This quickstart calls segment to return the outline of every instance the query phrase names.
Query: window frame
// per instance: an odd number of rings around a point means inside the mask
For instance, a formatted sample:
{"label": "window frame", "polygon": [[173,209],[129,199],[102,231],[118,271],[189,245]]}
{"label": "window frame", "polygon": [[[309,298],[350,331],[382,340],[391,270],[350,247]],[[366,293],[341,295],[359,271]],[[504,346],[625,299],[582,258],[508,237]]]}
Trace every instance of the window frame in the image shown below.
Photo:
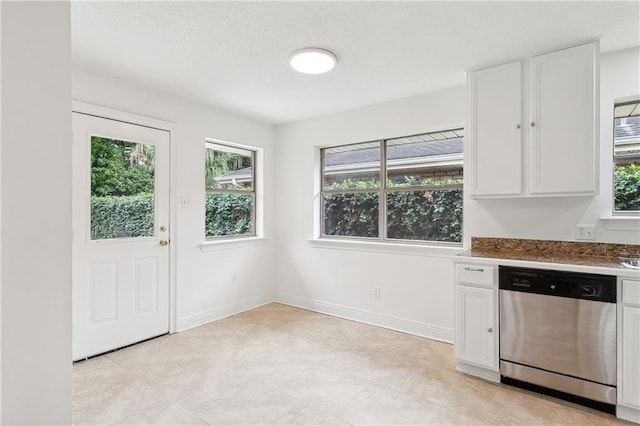
{"label": "window frame", "polygon": [[[615,152],[616,148],[615,139],[615,131],[616,127],[615,123],[616,119],[616,109],[625,105],[638,104],[640,105],[640,97],[633,96],[628,98],[615,100],[613,106],[613,114],[611,139],[612,143],[611,148],[611,158],[612,162],[611,177],[611,213],[613,218],[640,218],[640,210],[616,210],[615,207],[616,202],[615,183],[615,173],[619,158],[625,158],[625,156],[617,156]],[[640,154],[626,156],[626,158],[631,158],[635,163],[640,165]]]}
{"label": "window frame", "polygon": [[[464,235],[464,227],[461,228],[461,242],[447,241],[438,241],[411,239],[389,238],[387,226],[388,225],[387,194],[395,192],[428,191],[455,189],[460,190],[464,209],[464,180],[458,184],[444,184],[410,185],[391,187],[387,185],[388,164],[387,159],[388,143],[393,140],[431,134],[444,133],[450,131],[464,131],[464,126],[456,126],[437,131],[431,131],[405,136],[373,140],[369,141],[319,147],[319,227],[319,239],[331,241],[355,241],[377,243],[410,244],[451,247],[463,247]],[[375,188],[352,188],[336,190],[325,190],[325,154],[328,149],[340,147],[346,147],[373,143],[378,143],[380,152],[378,177],[379,185]],[[374,237],[335,235],[325,235],[324,196],[330,194],[356,194],[359,193],[378,193],[378,235]],[[459,159],[463,161],[461,167],[464,174],[464,151]]]}
{"label": "window frame", "polygon": [[[257,148],[225,141],[206,138],[205,141],[205,160],[207,150],[210,149],[242,155],[246,152],[250,153],[251,161],[251,178],[252,186],[251,190],[241,189],[208,188],[206,182],[206,169],[205,172],[205,190],[204,229],[205,244],[209,243],[247,239],[255,239],[258,235],[258,224],[257,219],[258,205],[257,207],[258,197],[257,166],[259,149]],[[228,235],[206,236],[206,194],[210,193],[250,195],[252,200],[251,219],[251,233],[236,235]],[[221,149],[216,148],[221,147]]]}

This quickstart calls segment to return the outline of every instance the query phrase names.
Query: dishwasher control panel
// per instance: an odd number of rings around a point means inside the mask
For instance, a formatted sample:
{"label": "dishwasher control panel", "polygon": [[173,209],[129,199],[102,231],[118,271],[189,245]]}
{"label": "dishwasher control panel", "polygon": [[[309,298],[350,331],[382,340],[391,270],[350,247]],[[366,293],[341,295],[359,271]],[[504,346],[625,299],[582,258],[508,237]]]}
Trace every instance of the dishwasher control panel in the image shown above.
{"label": "dishwasher control panel", "polygon": [[592,300],[616,303],[616,276],[548,270],[501,266],[499,273],[499,289],[549,295],[572,298]]}

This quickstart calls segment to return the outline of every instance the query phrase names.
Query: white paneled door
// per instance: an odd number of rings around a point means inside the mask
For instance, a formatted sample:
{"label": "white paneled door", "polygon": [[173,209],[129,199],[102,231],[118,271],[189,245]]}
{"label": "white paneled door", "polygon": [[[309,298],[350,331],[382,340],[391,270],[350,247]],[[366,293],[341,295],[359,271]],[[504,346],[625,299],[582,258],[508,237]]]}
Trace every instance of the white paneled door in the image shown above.
{"label": "white paneled door", "polygon": [[167,333],[169,329],[169,161],[170,132],[73,112],[73,119],[73,349],[73,359],[77,360]]}

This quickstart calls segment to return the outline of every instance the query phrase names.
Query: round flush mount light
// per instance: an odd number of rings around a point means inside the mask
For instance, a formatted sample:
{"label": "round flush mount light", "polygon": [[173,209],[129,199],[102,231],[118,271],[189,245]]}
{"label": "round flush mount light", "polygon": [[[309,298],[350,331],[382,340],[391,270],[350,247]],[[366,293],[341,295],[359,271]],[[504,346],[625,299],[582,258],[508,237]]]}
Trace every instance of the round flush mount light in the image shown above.
{"label": "round flush mount light", "polygon": [[327,50],[319,48],[305,48],[293,52],[290,57],[290,64],[293,69],[299,72],[307,74],[320,74],[325,73],[333,69],[337,62],[336,55]]}

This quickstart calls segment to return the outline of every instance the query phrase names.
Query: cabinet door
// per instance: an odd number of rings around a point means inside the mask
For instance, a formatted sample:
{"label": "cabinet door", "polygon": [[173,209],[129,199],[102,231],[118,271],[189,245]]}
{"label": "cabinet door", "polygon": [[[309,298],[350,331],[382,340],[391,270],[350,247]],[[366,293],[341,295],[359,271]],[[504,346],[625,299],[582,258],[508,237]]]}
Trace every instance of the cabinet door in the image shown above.
{"label": "cabinet door", "polygon": [[481,366],[496,369],[497,365],[496,339],[494,304],[494,290],[460,285],[456,289],[456,313],[455,354],[458,359]]}
{"label": "cabinet door", "polygon": [[470,194],[477,197],[503,195],[518,195],[521,191],[522,162],[521,157],[521,113],[522,97],[521,62],[515,62],[470,73],[468,80],[469,115],[468,124],[469,129],[468,138],[469,161],[467,170],[470,174]]}
{"label": "cabinet door", "polygon": [[531,138],[531,193],[540,195],[567,194],[594,194],[596,190],[596,139],[597,135],[596,104],[597,99],[596,64],[597,43],[592,43],[531,58],[530,64],[531,82],[531,114],[529,126]]}
{"label": "cabinet door", "polygon": [[624,306],[622,314],[622,323],[623,328],[622,337],[622,381],[620,403],[640,410],[640,308],[634,307]]}

